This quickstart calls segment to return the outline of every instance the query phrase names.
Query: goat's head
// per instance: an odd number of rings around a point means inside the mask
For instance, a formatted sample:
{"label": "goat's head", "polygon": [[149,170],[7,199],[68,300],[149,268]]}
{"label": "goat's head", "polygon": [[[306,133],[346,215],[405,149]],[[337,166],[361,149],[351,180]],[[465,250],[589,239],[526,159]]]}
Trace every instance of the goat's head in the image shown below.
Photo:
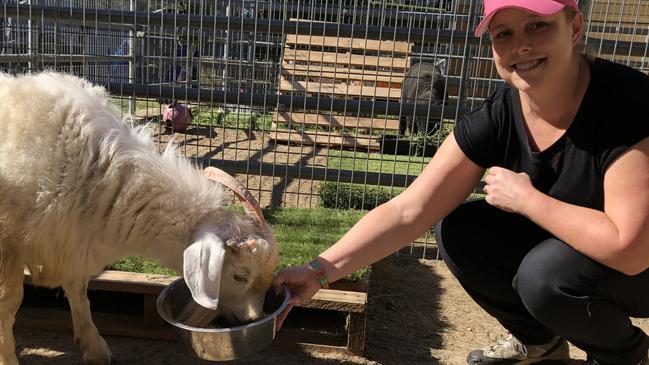
{"label": "goat's head", "polygon": [[266,291],[270,286],[273,272],[279,260],[278,252],[272,232],[264,220],[260,207],[251,195],[228,174],[213,168],[206,168],[205,173],[208,177],[232,189],[242,202],[247,213],[255,218],[231,216],[236,223],[229,229],[215,229],[209,224],[197,231],[193,242],[184,252],[184,277],[195,301],[204,307],[216,310],[219,316],[230,322],[241,323],[257,319],[263,315],[263,304]]}

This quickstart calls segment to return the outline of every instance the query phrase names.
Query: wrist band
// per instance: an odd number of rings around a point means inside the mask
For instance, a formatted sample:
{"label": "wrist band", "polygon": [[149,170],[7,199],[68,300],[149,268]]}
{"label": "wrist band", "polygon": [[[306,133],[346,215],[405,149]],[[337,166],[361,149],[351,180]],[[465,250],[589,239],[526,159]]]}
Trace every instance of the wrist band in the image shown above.
{"label": "wrist band", "polygon": [[314,259],[310,263],[309,261],[309,266],[315,271],[316,277],[320,284],[321,288],[328,289],[329,287],[329,281],[327,276],[319,261],[318,261]]}

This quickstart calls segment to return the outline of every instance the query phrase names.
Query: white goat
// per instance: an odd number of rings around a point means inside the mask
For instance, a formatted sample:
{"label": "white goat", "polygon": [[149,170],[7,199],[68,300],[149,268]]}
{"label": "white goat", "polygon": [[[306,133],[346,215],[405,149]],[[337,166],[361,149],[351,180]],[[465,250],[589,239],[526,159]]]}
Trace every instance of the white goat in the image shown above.
{"label": "white goat", "polygon": [[[86,292],[89,278],[125,255],[138,255],[157,259],[160,263],[183,273],[198,303],[218,304],[218,313],[235,321],[249,321],[262,315],[263,298],[279,258],[272,233],[263,220],[257,221],[248,215],[222,210],[227,196],[220,185],[211,182],[193,165],[170,148],[160,155],[145,128],[133,128],[110,103],[105,90],[73,76],[48,72],[16,77],[0,73],[0,107],[3,117],[0,121],[0,365],[18,365],[12,328],[23,294],[23,268],[28,269],[36,285],[64,288],[70,304],[76,341],[80,344],[84,361],[91,364],[111,363],[112,354],[92,321]],[[183,255],[194,260],[183,266]]]}

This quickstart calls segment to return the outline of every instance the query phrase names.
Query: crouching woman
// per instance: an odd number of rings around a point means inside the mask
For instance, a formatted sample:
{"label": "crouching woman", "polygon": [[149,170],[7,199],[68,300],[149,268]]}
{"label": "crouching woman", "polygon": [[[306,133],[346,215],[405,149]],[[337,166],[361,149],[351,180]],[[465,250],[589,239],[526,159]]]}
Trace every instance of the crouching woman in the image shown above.
{"label": "crouching woman", "polygon": [[[649,317],[649,127],[644,104],[649,91],[649,76],[625,66],[580,54],[579,46],[585,23],[574,0],[484,0],[485,16],[475,34],[490,33],[495,66],[507,84],[487,99],[479,109],[464,116],[417,180],[400,195],[369,213],[336,244],[321,254],[312,265],[283,270],[275,279],[275,285],[288,284],[295,303],[310,298],[323,282],[336,280],[407,245],[436,223],[436,234],[443,259],[470,296],[511,333],[507,337],[467,355],[468,364],[530,364],[546,359],[569,362],[567,340],[588,354],[587,364],[635,365],[648,363],[649,337],[631,323],[630,317]],[[485,199],[462,204],[487,169]]]}

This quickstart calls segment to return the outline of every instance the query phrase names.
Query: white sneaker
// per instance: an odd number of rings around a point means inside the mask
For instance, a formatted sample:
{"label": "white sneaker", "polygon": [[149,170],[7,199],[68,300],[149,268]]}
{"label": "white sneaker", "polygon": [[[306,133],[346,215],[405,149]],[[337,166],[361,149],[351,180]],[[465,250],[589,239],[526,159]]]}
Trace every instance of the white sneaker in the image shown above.
{"label": "white sneaker", "polygon": [[525,345],[512,335],[509,334],[497,342],[497,343],[481,349],[470,352],[467,358],[467,363],[471,365],[493,365],[498,364],[507,365],[511,364],[522,365],[532,364],[544,360],[570,360],[568,343],[563,338],[557,337],[545,344],[539,345]]}

